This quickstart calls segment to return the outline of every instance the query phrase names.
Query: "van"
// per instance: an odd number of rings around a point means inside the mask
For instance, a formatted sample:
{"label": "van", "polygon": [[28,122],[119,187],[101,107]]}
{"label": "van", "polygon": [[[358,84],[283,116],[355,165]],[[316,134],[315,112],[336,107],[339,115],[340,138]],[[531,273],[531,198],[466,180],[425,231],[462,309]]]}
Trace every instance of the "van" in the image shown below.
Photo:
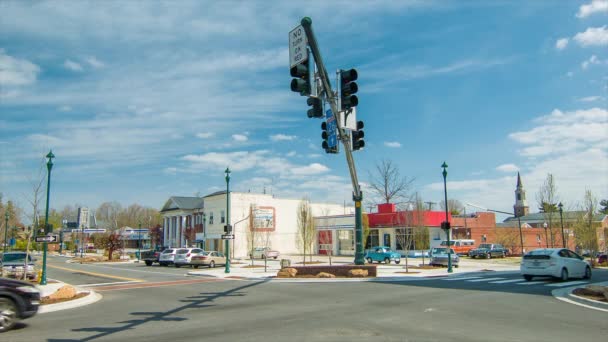
{"label": "van", "polygon": [[[475,244],[475,240],[467,239],[458,239],[454,240],[450,240],[450,245],[457,255],[467,255],[470,250],[474,249]],[[445,240],[441,242],[441,246],[443,247],[447,247],[447,241]]]}

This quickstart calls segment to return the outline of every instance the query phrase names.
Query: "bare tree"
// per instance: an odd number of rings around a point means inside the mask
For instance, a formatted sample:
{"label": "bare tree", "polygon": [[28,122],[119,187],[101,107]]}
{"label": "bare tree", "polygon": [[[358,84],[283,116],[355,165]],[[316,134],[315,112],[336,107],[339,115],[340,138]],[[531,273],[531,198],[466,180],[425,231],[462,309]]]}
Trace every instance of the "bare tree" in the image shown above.
{"label": "bare tree", "polygon": [[549,236],[547,235],[547,231],[545,228],[545,233],[546,245],[549,245],[549,241],[551,247],[554,247],[554,243],[553,222],[556,217],[558,211],[557,206],[559,199],[557,195],[557,189],[553,175],[549,173],[545,181],[541,186],[536,196],[540,211],[542,212],[549,229]]}
{"label": "bare tree", "polygon": [[[459,215],[463,212],[464,208],[464,206],[459,200],[453,199],[448,199],[448,211],[453,215]],[[445,202],[443,199],[440,203],[440,207],[442,211],[445,211]]]}
{"label": "bare tree", "polygon": [[[32,225],[25,228],[26,248],[26,263],[23,268],[27,270],[27,261],[29,258],[31,243],[31,239],[35,231],[40,228],[39,215],[39,206],[41,205],[42,195],[46,189],[44,180],[45,182],[46,159],[42,158],[37,174],[28,180],[31,186],[31,194],[25,197],[30,204],[32,209],[31,215],[26,215],[31,219]],[[26,272],[24,272],[24,279],[25,281]]]}
{"label": "bare tree", "polygon": [[[513,255],[516,248],[521,249],[519,237],[519,233],[517,231],[507,228],[495,228],[495,242],[501,244],[509,250]],[[523,250],[522,253],[523,256]]]}
{"label": "bare tree", "polygon": [[415,209],[414,220],[413,224],[415,228],[414,231],[414,242],[416,250],[420,250],[422,258],[422,264],[425,265],[425,258],[424,254],[425,250],[429,249],[430,247],[429,231],[426,225],[425,216],[425,204],[422,198],[419,197],[418,193],[416,193],[415,198]]}
{"label": "bare tree", "polygon": [[382,160],[380,164],[376,164],[375,174],[369,173],[370,185],[372,191],[386,203],[405,201],[408,201],[410,196],[409,192],[414,180],[413,178],[408,179],[406,176],[401,176],[398,167],[389,160]]}
{"label": "bare tree", "polygon": [[[594,217],[598,207],[597,199],[595,198],[590,190],[586,190],[582,210],[577,218],[575,225],[575,236],[578,247],[579,246],[584,250],[588,251],[590,255],[594,256],[598,250],[597,228],[601,225],[595,222]],[[592,261],[595,260],[593,257]]]}
{"label": "bare tree", "polygon": [[411,250],[414,243],[414,235],[413,230],[411,227],[413,220],[414,211],[409,210],[404,212],[400,212],[395,215],[393,225],[395,227],[396,239],[397,243],[400,245],[401,249],[404,253],[405,261],[405,266],[406,272],[409,272],[409,251]]}
{"label": "bare tree", "polygon": [[[315,230],[311,207],[308,198],[303,198],[298,206],[297,213],[297,219],[298,229],[297,242],[301,249],[303,253],[303,265],[305,265],[306,254],[312,249],[312,245],[314,241],[315,234]],[[311,260],[312,258],[312,252],[311,254]]]}

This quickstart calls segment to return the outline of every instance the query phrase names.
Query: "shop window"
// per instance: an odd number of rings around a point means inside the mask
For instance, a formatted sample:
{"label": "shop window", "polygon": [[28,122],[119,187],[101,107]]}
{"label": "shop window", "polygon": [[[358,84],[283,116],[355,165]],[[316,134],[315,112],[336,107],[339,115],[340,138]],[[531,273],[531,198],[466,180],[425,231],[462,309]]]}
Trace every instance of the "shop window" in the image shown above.
{"label": "shop window", "polygon": [[379,237],[378,230],[370,230],[370,232],[367,238],[365,246],[365,249],[369,249],[373,247],[379,246]]}
{"label": "shop window", "polygon": [[210,212],[209,217],[209,224],[214,224],[214,217],[213,212]]}

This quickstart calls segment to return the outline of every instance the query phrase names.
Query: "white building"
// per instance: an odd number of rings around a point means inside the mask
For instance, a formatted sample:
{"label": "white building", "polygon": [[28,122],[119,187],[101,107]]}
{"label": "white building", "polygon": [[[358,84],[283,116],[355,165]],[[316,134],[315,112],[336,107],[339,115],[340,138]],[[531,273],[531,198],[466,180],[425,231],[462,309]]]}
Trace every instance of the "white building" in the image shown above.
{"label": "white building", "polygon": [[[298,225],[297,220],[297,209],[302,200],[298,199],[280,199],[268,194],[262,194],[235,192],[230,192],[230,223],[233,228],[234,240],[230,240],[231,253],[234,258],[248,257],[253,242],[254,247],[270,247],[284,254],[294,254],[301,253],[297,244]],[[165,246],[178,247],[196,244],[208,250],[225,251],[224,240],[220,239],[223,234],[227,220],[227,204],[226,191],[220,191],[201,198],[195,197],[171,197],[161,211],[164,218],[164,236]],[[310,203],[313,216],[328,215],[349,214],[353,212],[353,208],[335,204]],[[192,234],[194,230],[196,238],[193,244],[187,241],[187,236]]]}

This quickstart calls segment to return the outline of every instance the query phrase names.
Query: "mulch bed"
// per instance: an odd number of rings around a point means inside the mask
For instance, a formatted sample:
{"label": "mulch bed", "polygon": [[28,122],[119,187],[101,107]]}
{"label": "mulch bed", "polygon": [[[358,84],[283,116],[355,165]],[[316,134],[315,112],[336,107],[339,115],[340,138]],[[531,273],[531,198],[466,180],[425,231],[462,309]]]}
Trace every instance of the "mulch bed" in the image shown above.
{"label": "mulch bed", "polygon": [[603,295],[599,295],[595,292],[589,290],[585,288],[577,288],[579,289],[575,289],[572,293],[575,295],[586,298],[602,302],[608,303],[606,299]]}
{"label": "mulch bed", "polygon": [[70,298],[52,299],[48,298],[50,297],[45,297],[41,298],[41,305],[43,305],[54,304],[73,300],[85,297],[90,294],[88,292],[77,293],[74,297]]}

